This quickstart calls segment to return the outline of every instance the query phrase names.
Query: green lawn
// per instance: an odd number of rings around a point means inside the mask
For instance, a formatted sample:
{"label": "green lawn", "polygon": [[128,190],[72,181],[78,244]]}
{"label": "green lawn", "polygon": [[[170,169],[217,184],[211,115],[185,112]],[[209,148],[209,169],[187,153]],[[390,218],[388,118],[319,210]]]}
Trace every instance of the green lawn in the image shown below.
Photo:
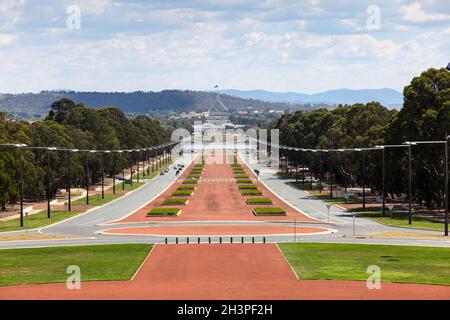
{"label": "green lawn", "polygon": [[77,215],[81,213],[80,211],[70,211],[72,212],[64,211],[52,211],[50,220],[47,217],[47,211],[45,210],[38,213],[28,216],[28,218],[24,217],[24,228],[20,227],[20,218],[15,219],[7,221],[0,222],[0,232],[23,230],[27,227],[29,229],[40,228],[69,218]]}
{"label": "green lawn", "polygon": [[302,243],[287,243],[278,245],[300,279],[326,279],[349,280],[359,280],[366,281],[369,275],[366,271],[368,266],[373,265],[379,266],[381,270],[381,281],[411,283],[433,284],[450,285],[450,248],[442,248],[410,246],[371,245],[349,244],[324,244]]}
{"label": "green lawn", "polygon": [[176,208],[153,208],[148,214],[147,212],[147,216],[175,216],[179,214],[181,210],[182,209]]}
{"label": "green lawn", "polygon": [[[328,191],[324,191],[321,193],[314,193],[312,194],[314,197],[329,203],[333,204],[337,204],[337,205],[341,204],[345,204],[345,199],[343,198],[330,198],[330,192]],[[348,204],[362,204],[362,200],[351,198],[350,198],[346,200]]]}
{"label": "green lawn", "polygon": [[385,217],[382,216],[380,211],[353,211],[356,215],[368,218],[383,223],[387,225],[411,228],[418,228],[422,229],[442,231],[444,230],[444,226],[443,222],[434,222],[429,220],[425,217],[415,216],[413,212],[412,219],[412,223],[410,226],[408,223],[408,212],[403,212],[393,211],[391,219],[391,214],[387,208]]}
{"label": "green lawn", "polygon": [[108,245],[56,247],[25,249],[0,250],[0,285],[34,284],[39,283],[66,282],[68,275],[66,272],[68,266],[72,265],[76,265],[80,267],[81,275],[81,281],[116,280],[129,280],[140,266],[148,254],[152,246],[148,244],[123,244],[119,245]]}
{"label": "green lawn", "polygon": [[[144,185],[144,183],[143,182],[139,182],[139,183],[133,180],[133,184],[132,185],[128,184],[125,184],[125,189],[123,190],[130,191],[134,190]],[[122,190],[122,181],[121,181],[117,183],[116,184],[116,190]]]}
{"label": "green lawn", "polygon": [[[111,194],[105,194],[104,199],[102,199],[101,194],[97,194],[89,197],[89,205],[96,206],[100,206],[108,203],[120,197],[122,195],[116,194],[117,195]],[[85,205],[86,203],[86,198],[82,198],[72,202],[72,205]]]}

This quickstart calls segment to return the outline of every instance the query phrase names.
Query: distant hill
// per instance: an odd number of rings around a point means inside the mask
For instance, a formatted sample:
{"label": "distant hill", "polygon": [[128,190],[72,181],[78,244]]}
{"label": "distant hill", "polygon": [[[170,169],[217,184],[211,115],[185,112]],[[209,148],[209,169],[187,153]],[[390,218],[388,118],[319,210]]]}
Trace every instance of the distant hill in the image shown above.
{"label": "distant hill", "polygon": [[[168,113],[173,112],[180,113],[184,111],[206,111],[216,102],[216,93],[199,91],[177,90],[165,90],[158,92],[144,92],[140,91],[127,93],[123,92],[86,92],[64,91],[43,91],[39,93],[7,94],[0,94],[0,111],[5,111],[10,113],[45,114],[50,110],[50,107],[53,102],[63,98],[67,98],[77,103],[82,103],[91,108],[100,108],[106,106],[115,106],[120,108],[126,113],[146,114],[150,113]],[[290,111],[294,110],[307,108],[307,106],[282,102],[269,102],[256,99],[248,99],[222,94],[220,96],[221,101],[231,110],[237,111],[242,110],[286,110]]]}
{"label": "distant hill", "polygon": [[360,90],[344,89],[331,90],[314,94],[307,94],[291,92],[273,92],[261,90],[254,90],[244,91],[231,89],[227,90],[221,90],[221,92],[234,96],[249,99],[257,99],[272,102],[282,102],[300,104],[312,103],[339,104],[344,104],[365,103],[373,101],[377,101],[386,106],[396,106],[401,105],[403,101],[403,94],[393,89],[384,88],[382,89],[362,89]]}

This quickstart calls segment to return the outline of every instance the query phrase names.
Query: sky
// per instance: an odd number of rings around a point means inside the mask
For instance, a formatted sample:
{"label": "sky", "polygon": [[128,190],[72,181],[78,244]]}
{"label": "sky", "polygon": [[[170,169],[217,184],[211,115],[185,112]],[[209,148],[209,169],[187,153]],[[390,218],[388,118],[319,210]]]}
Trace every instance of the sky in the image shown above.
{"label": "sky", "polygon": [[155,91],[170,89],[212,90],[214,86],[244,90],[257,89],[311,93],[340,88],[392,88],[400,91],[416,76],[428,68],[446,66],[450,61],[450,0],[405,1],[399,0],[343,1],[297,0],[100,0],[0,0],[0,93],[38,92],[42,90],[67,89],[82,91]]}

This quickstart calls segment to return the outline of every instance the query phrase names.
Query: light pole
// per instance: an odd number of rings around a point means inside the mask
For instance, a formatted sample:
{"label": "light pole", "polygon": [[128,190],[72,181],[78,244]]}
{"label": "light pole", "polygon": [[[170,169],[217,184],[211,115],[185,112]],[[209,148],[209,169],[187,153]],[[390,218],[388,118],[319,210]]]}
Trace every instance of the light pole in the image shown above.
{"label": "light pole", "polygon": [[387,148],[402,148],[407,147],[409,146],[403,144],[401,145],[378,145],[374,148],[382,151],[382,216],[384,217],[386,213],[386,173],[385,175],[386,166],[385,164],[386,156],[385,152]]}
{"label": "light pole", "polygon": [[20,155],[20,163],[19,167],[20,171],[19,176],[20,174],[20,188],[19,186],[20,192],[20,226],[23,227],[24,225],[24,214],[23,203],[24,183],[24,177],[23,173],[24,167],[24,154],[23,148],[27,146],[26,144],[11,144],[7,143],[9,144],[0,144],[0,146],[7,147],[11,147],[19,149]]}
{"label": "light pole", "polygon": [[[444,166],[445,170],[444,177],[444,205],[445,209],[444,224],[444,232],[445,236],[448,236],[448,139],[450,139],[450,135],[447,135],[446,140],[440,141],[410,141],[403,143],[408,145],[410,158],[409,159],[410,163],[409,166],[411,170],[411,148],[412,145],[431,144],[444,144],[444,159],[445,163]],[[410,179],[410,185],[411,183],[411,178]],[[411,171],[410,172],[411,177]],[[411,203],[410,206],[411,208]]]}
{"label": "light pole", "polygon": [[70,213],[71,209],[71,185],[72,187],[71,178],[71,166],[72,152],[76,153],[80,151],[77,149],[71,149],[67,150],[68,154],[68,210]]}
{"label": "light pole", "polygon": [[412,145],[416,145],[416,143],[414,142],[404,142],[405,146],[406,144],[408,148],[408,172],[409,170],[408,179],[408,224],[412,225]]}

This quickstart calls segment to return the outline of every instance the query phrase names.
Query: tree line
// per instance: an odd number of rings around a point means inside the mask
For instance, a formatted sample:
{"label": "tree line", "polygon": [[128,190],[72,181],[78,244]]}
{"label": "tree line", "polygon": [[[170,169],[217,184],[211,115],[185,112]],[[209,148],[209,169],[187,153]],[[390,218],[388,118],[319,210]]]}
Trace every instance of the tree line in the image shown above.
{"label": "tree line", "polygon": [[[392,144],[401,144],[407,141],[444,141],[450,133],[450,72],[443,68],[426,70],[419,76],[413,78],[410,84],[405,87],[403,92],[404,102],[400,111],[390,110],[375,102],[365,104],[341,105],[332,110],[321,109],[284,115],[270,127],[280,129],[280,144],[303,148],[327,149],[372,147],[377,145]],[[443,144],[412,146],[412,187],[414,200],[431,208],[443,205],[444,195],[444,187],[445,157]],[[323,153],[323,170],[330,172],[337,183],[350,185],[363,185],[363,164],[366,171],[365,184],[381,194],[382,186],[382,154],[378,149],[373,151],[355,152]],[[389,195],[396,196],[407,194],[408,188],[408,148],[390,148],[385,150],[386,164],[386,190]],[[320,170],[319,155],[315,153],[308,153],[301,160],[308,165],[313,173],[317,176]]]}
{"label": "tree line", "polygon": [[[119,108],[107,107],[96,110],[88,108],[82,104],[77,104],[67,99],[61,99],[52,104],[50,112],[44,120],[31,123],[20,121],[8,121],[5,113],[0,113],[0,143],[22,143],[31,146],[86,150],[108,150],[135,149],[159,145],[169,141],[170,137],[169,130],[161,126],[159,122],[146,116],[140,116],[129,120]],[[45,150],[31,150],[25,149],[23,153],[24,161],[24,194],[28,199],[39,200],[46,196],[47,178],[50,183],[50,194],[53,198],[58,191],[68,187],[68,152],[49,152],[50,162],[50,175],[47,175],[47,155]],[[20,151],[15,148],[0,147],[0,210],[5,210],[8,203],[12,204],[18,201],[19,195],[19,182]],[[101,177],[100,169],[101,165],[99,154],[79,153],[73,153],[71,161],[71,179],[72,187],[83,186],[86,178],[86,161],[89,165],[88,178],[91,183],[97,183]],[[114,165],[111,155],[104,156],[104,166],[106,173],[111,175],[120,171],[122,164],[126,167],[144,157],[144,154],[132,153],[114,154]],[[114,166],[116,172],[111,172]]]}

